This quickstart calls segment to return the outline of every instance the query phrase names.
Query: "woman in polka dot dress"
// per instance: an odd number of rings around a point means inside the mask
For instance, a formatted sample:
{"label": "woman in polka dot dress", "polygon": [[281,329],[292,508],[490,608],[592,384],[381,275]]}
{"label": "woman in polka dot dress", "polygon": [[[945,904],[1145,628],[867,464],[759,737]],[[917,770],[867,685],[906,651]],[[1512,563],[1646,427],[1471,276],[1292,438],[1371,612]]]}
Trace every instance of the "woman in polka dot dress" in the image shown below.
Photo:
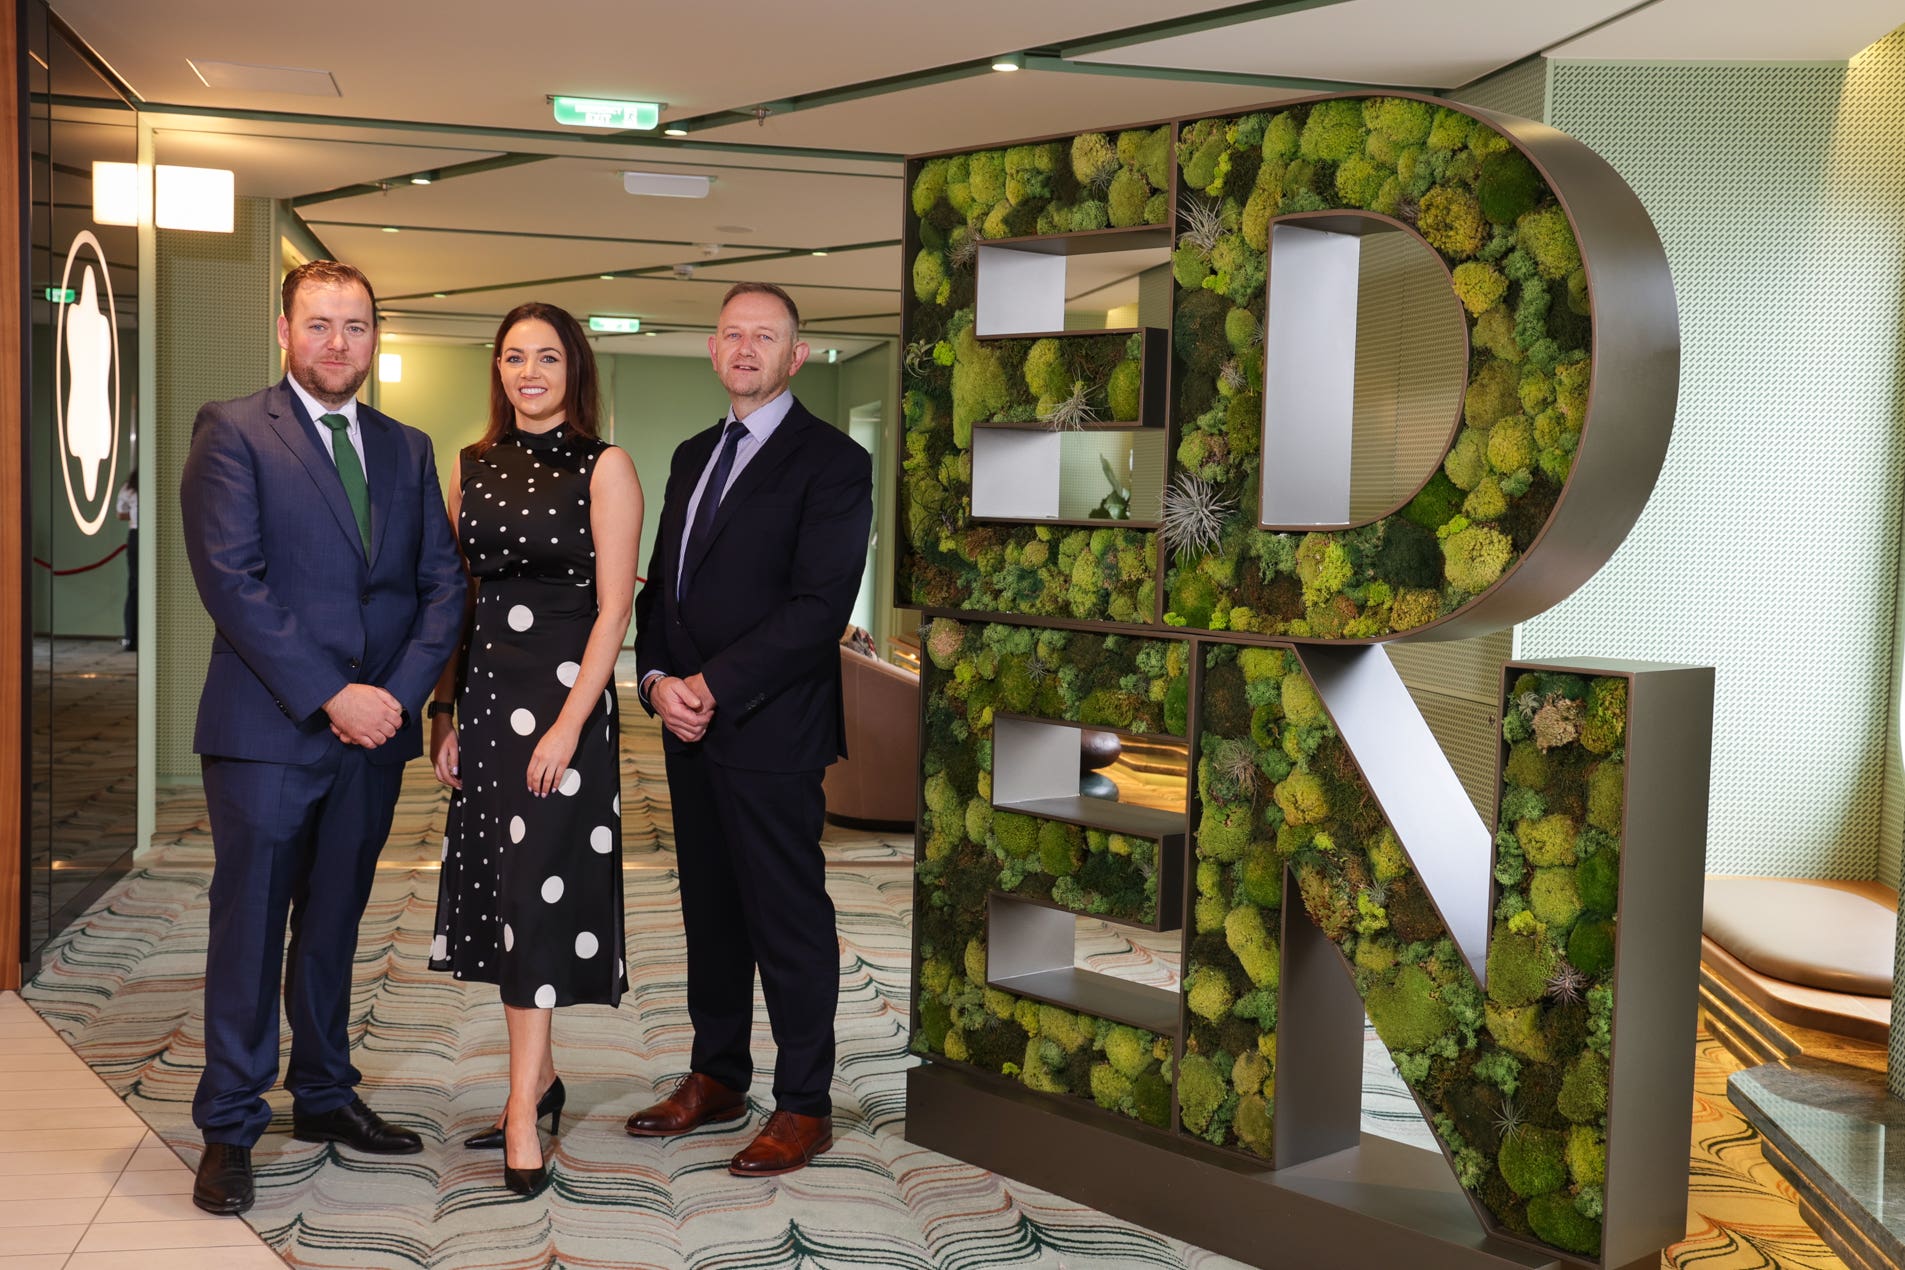
{"label": "woman in polka dot dress", "polygon": [[[536,1122],[546,1114],[557,1128],[565,1093],[552,1064],[551,1011],[563,1005],[618,1003],[625,988],[618,739],[613,671],[630,621],[643,507],[638,477],[626,453],[598,438],[599,392],[593,353],[575,317],[553,306],[530,302],[505,316],[494,343],[489,430],[459,455],[447,503],[476,593],[463,656],[446,671],[433,706],[432,751],[437,777],[452,788],[430,965],[460,978],[498,984],[510,1036],[510,1089],[499,1125],[466,1145],[505,1151],[505,1183],[515,1192],[533,1195],[548,1183]],[[454,722],[444,703],[455,690]]]}

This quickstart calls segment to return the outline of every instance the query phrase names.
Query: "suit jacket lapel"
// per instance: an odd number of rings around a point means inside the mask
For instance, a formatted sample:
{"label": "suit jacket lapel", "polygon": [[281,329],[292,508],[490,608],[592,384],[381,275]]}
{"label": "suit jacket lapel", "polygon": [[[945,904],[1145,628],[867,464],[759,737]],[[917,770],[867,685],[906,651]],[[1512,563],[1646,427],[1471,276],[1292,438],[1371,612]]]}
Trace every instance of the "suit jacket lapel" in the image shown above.
{"label": "suit jacket lapel", "polygon": [[371,507],[372,537],[368,559],[373,567],[385,542],[398,476],[398,449],[394,423],[377,412],[359,404],[358,414],[364,446]]}
{"label": "suit jacket lapel", "polygon": [[307,417],[302,404],[286,383],[282,381],[268,398],[267,407],[275,431],[306,469],[341,530],[361,552],[362,542],[355,518],[343,489],[335,464],[318,438],[315,422]]}
{"label": "suit jacket lapel", "polygon": [[737,514],[736,510],[748,496],[771,478],[804,441],[807,427],[816,422],[796,400],[789,412],[767,441],[734,479],[718,507],[706,538],[685,564],[684,572],[692,578],[725,527]]}

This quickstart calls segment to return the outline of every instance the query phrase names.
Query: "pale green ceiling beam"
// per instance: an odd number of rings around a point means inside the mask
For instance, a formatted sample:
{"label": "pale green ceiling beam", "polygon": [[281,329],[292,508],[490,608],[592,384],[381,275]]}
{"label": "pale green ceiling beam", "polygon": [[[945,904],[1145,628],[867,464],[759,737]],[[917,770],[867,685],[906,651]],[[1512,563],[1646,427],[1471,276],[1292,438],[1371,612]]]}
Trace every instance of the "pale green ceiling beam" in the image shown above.
{"label": "pale green ceiling beam", "polygon": [[1067,61],[1062,56],[1028,52],[1024,57],[1025,70],[1247,87],[1274,93],[1332,93],[1387,89],[1395,91],[1428,92],[1435,90],[1411,85],[1372,85],[1367,83],[1298,77],[1093,62]]}
{"label": "pale green ceiling beam", "polygon": [[1062,43],[1055,50],[1059,57],[1069,59],[1101,53],[1174,37],[1202,33],[1289,14],[1341,4],[1346,0],[1256,0],[1205,12],[1138,25],[1082,40]]}
{"label": "pale green ceiling beam", "polygon": [[390,187],[409,183],[411,176],[429,173],[432,184],[472,175],[545,161],[553,156],[537,154],[506,153],[481,159],[403,173],[380,181],[353,184],[294,197],[290,200],[293,207],[303,207],[325,202],[387,192]]}
{"label": "pale green ceiling beam", "polygon": [[700,142],[645,133],[590,134],[579,130],[532,129],[292,112],[147,102],[140,108],[155,115],[246,120],[258,122],[533,142],[560,146],[597,145],[615,148],[632,147],[689,154],[695,151],[860,162],[898,163],[906,156],[896,153],[721,141]]}
{"label": "pale green ceiling beam", "polygon": [[[594,272],[558,277],[514,281],[476,286],[448,288],[441,292],[432,291],[388,296],[380,305],[402,301],[477,294],[505,290],[561,285],[603,279],[667,279],[676,266],[672,263]],[[815,250],[825,250],[829,255],[901,245],[898,239],[811,249],[781,249],[746,255],[691,262],[699,267],[716,268],[812,256]],[[790,283],[795,288],[860,291],[885,291],[889,288]],[[704,279],[732,284],[734,279]]]}
{"label": "pale green ceiling beam", "polygon": [[991,56],[910,73],[888,76],[732,110],[725,110],[664,122],[665,127],[686,128],[689,133],[756,121],[758,111],[765,110],[770,117],[846,103],[913,89],[960,81],[994,73]]}

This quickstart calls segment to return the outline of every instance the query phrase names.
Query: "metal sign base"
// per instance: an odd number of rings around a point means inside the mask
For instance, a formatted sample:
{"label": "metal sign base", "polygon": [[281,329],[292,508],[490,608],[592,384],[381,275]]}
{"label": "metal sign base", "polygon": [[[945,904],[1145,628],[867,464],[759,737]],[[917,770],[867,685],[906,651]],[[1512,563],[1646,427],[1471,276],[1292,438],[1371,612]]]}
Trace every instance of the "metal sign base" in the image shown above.
{"label": "metal sign base", "polygon": [[[1170,1144],[1137,1124],[1124,1124],[943,1065],[925,1063],[907,1072],[907,1140],[1254,1266],[1308,1270],[1565,1270],[1575,1264],[1485,1235],[1440,1154],[1366,1134],[1359,1145],[1299,1166],[1274,1171],[1192,1145]],[[1634,1264],[1657,1266],[1657,1257]]]}

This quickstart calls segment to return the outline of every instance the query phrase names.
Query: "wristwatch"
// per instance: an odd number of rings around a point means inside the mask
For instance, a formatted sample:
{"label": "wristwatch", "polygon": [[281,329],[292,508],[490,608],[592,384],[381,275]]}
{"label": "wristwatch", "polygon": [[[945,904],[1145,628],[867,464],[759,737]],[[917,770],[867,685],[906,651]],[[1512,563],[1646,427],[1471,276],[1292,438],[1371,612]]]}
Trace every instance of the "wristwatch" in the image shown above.
{"label": "wristwatch", "polygon": [[454,709],[454,702],[444,701],[432,701],[427,708],[426,715],[432,719],[440,715],[447,716],[453,715]]}

